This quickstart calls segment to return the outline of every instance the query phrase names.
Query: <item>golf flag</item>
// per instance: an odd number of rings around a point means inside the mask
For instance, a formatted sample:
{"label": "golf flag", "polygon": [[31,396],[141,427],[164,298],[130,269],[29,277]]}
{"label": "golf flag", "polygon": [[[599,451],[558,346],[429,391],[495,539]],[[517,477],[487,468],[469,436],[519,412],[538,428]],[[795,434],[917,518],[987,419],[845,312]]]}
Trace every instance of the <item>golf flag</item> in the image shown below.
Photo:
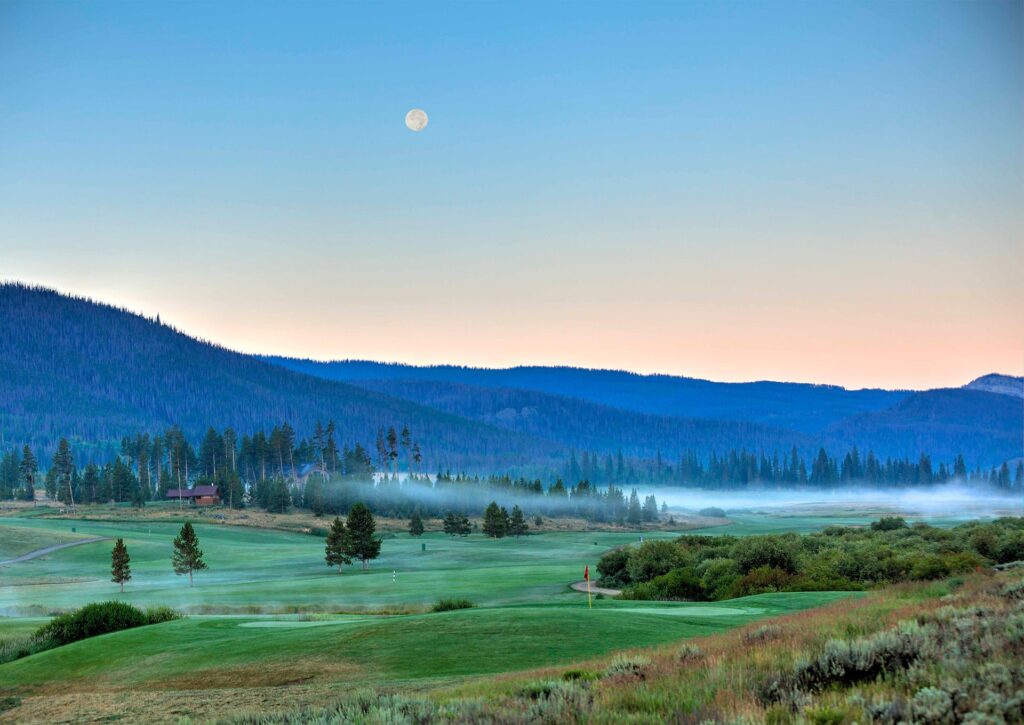
{"label": "golf flag", "polygon": [[588,581],[589,581],[589,568],[588,564],[585,568],[584,579]]}
{"label": "golf flag", "polygon": [[588,601],[588,609],[592,607],[592,602],[590,586],[589,569],[589,565],[585,565],[584,579],[587,583]]}

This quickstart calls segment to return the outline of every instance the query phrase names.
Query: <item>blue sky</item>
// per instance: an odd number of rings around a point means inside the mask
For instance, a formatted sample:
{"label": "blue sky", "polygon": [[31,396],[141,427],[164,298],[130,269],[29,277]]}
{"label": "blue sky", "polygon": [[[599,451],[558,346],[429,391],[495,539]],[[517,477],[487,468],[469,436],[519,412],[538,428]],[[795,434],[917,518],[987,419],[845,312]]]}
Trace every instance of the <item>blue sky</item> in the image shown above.
{"label": "blue sky", "polygon": [[[0,277],[45,283],[161,315],[194,333],[246,351],[471,364],[562,363],[680,373],[720,379],[781,378],[863,385],[953,385],[993,369],[1020,373],[1024,367],[1020,271],[1024,158],[1024,70],[1021,3],[247,3],[5,3],[0,14]],[[428,129],[414,135],[401,122],[414,105],[431,114]]]}

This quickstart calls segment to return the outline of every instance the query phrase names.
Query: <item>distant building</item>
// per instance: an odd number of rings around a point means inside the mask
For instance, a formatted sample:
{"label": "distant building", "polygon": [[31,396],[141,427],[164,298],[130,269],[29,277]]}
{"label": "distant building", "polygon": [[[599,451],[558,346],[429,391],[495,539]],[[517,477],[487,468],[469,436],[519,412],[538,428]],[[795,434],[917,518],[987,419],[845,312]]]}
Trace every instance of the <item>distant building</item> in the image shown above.
{"label": "distant building", "polygon": [[216,505],[220,503],[220,498],[217,487],[213,485],[199,485],[191,489],[171,489],[167,491],[166,496],[167,500],[185,500],[195,505],[200,506]]}

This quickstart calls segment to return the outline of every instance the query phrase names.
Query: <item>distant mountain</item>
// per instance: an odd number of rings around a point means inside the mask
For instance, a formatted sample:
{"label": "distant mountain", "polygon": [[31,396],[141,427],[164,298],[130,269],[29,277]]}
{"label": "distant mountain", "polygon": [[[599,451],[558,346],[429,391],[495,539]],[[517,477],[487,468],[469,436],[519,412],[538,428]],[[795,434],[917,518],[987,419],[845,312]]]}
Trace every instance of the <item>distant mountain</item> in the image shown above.
{"label": "distant mountain", "polygon": [[965,385],[965,389],[986,391],[1024,399],[1024,377],[1004,375],[993,373],[978,378]]}
{"label": "distant mountain", "polygon": [[937,389],[912,394],[890,409],[854,416],[831,427],[828,433],[841,440],[872,442],[875,451],[887,456],[890,451],[926,451],[936,460],[949,460],[958,453],[963,452],[969,466],[981,465],[985,467],[1021,456],[1024,438],[1024,408],[1020,399],[982,390],[956,389]]}
{"label": "distant mountain", "polygon": [[885,456],[916,458],[923,451],[946,463],[962,451],[970,464],[991,465],[1022,456],[1022,399],[973,388],[919,392],[845,389],[831,386],[763,382],[738,384],[600,370],[533,367],[487,370],[446,366],[424,368],[365,362],[324,363],[243,355],[190,337],[166,325],[108,305],[15,284],[0,285],[0,449],[29,442],[47,456],[61,436],[72,438],[80,460],[110,458],[124,435],[160,431],[177,424],[196,442],[208,427],[231,427],[244,434],[289,421],[301,437],[309,437],[316,420],[335,420],[340,444],[371,443],[378,427],[408,425],[425,452],[425,468],[485,472],[519,469],[547,470],[564,462],[572,449],[650,458],[659,452],[670,462],[689,449],[701,456],[736,449],[785,452],[793,445],[805,455],[821,447],[840,455],[852,445]]}
{"label": "distant mountain", "polygon": [[62,435],[75,439],[81,455],[91,455],[83,446],[97,445],[91,453],[102,459],[118,448],[122,436],[139,432],[155,433],[177,423],[192,440],[198,440],[207,427],[234,427],[240,435],[289,421],[301,437],[310,435],[317,419],[336,421],[339,443],[372,445],[377,427],[407,424],[422,446],[428,471],[450,466],[454,469],[486,470],[561,459],[566,451],[559,444],[473,421],[370,390],[304,375],[187,336],[168,326],[111,306],[22,285],[4,284],[0,286],[0,432],[5,446],[28,443],[48,452]]}
{"label": "distant mountain", "polygon": [[642,375],[621,371],[560,367],[518,367],[503,369],[487,369],[452,366],[417,366],[351,360],[327,362],[268,356],[264,359],[287,368],[327,379],[358,384],[370,380],[409,380],[458,383],[486,387],[530,390],[575,398],[627,410],[664,416],[741,421],[811,433],[820,433],[838,421],[855,414],[886,409],[906,398],[911,392],[872,389],[850,390],[837,386],[771,382],[727,383],[667,375]]}
{"label": "distant mountain", "polygon": [[574,449],[610,453],[620,450],[627,456],[653,458],[660,452],[667,459],[675,459],[682,451],[769,450],[788,451],[794,444],[805,453],[816,451],[815,439],[809,435],[745,421],[712,420],[652,415],[614,408],[574,398],[536,391],[506,388],[492,388],[449,382],[385,380],[363,380],[356,384],[372,390],[430,406],[438,410],[561,443]]}
{"label": "distant mountain", "polygon": [[948,464],[961,452],[972,465],[991,466],[1022,455],[1022,412],[1019,400],[985,391],[964,389],[924,391],[849,390],[834,386],[768,382],[724,383],[660,375],[636,375],[628,372],[571,368],[522,367],[496,370],[448,366],[417,366],[359,361],[320,362],[267,356],[266,360],[293,370],[356,385],[513,430],[556,439],[566,445],[604,452],[619,446],[640,456],[660,451],[669,459],[689,448],[705,453],[734,447],[752,450],[785,450],[794,445],[803,453],[822,447],[840,453],[854,446],[881,456],[916,459],[922,452]]}

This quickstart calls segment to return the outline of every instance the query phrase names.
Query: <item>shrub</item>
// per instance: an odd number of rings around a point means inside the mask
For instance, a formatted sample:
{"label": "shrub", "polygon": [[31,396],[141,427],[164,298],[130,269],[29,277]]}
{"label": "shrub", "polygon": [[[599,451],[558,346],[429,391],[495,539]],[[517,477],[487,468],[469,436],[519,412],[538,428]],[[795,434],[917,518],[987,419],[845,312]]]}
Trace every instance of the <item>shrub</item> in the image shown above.
{"label": "shrub", "polygon": [[573,669],[563,672],[562,679],[566,681],[578,681],[587,682],[596,680],[599,678],[599,674],[591,670],[577,669]]}
{"label": "shrub", "polygon": [[675,569],[663,575],[658,576],[650,581],[634,585],[623,591],[622,598],[634,600],[648,600],[661,599],[693,601],[705,599],[702,584],[692,567],[685,567]]}
{"label": "shrub", "polygon": [[706,507],[698,511],[699,516],[718,518],[726,518],[726,513],[724,509],[717,507]]}
{"label": "shrub", "polygon": [[627,585],[631,582],[627,568],[630,554],[630,549],[626,547],[621,547],[607,552],[601,557],[596,567],[600,577],[598,583],[605,586],[620,587]]}
{"label": "shrub", "polygon": [[647,658],[639,657],[630,657],[623,655],[618,655],[605,670],[601,677],[608,678],[624,678],[645,679],[644,669],[651,663]]}
{"label": "shrub", "polygon": [[910,574],[911,578],[917,580],[929,580],[943,578],[950,574],[949,568],[945,559],[937,555],[927,555],[914,558],[911,563]]}
{"label": "shrub", "polygon": [[925,687],[917,692],[912,699],[911,706],[915,721],[932,725],[943,725],[956,722],[956,715],[952,697],[944,690],[932,687]]}
{"label": "shrub", "polygon": [[754,570],[766,567],[777,569],[790,574],[795,573],[797,569],[794,541],[790,537],[764,536],[762,537],[749,537],[741,540],[733,549],[733,556],[741,573],[747,574]]}
{"label": "shrub", "polygon": [[777,625],[764,625],[743,634],[743,639],[746,644],[757,644],[772,641],[779,638],[782,633],[782,629]]}
{"label": "shrub", "polygon": [[19,636],[12,636],[0,641],[0,664],[8,662],[52,648],[56,645],[51,638],[34,635],[21,635]]}
{"label": "shrub", "polygon": [[1019,601],[1024,601],[1024,579],[1023,579],[1006,584],[1001,591],[1002,596],[1009,599]]}
{"label": "shrub", "polygon": [[182,618],[180,613],[170,607],[162,606],[146,608],[145,613],[147,624],[157,624]]}
{"label": "shrub", "polygon": [[705,594],[709,599],[716,600],[727,598],[731,589],[740,577],[737,566],[732,559],[720,558],[702,562],[698,570],[702,578],[702,588]]}
{"label": "shrub", "polygon": [[745,596],[754,594],[787,591],[793,579],[792,575],[779,568],[765,566],[752,571],[735,582],[730,593],[732,597]]}
{"label": "shrub", "polygon": [[476,605],[471,601],[463,598],[445,598],[438,601],[432,608],[431,612],[443,612],[472,608]]}
{"label": "shrub", "polygon": [[902,516],[890,516],[888,517],[881,517],[878,521],[872,522],[871,529],[875,531],[890,531],[907,528],[907,522]]}
{"label": "shrub", "polygon": [[145,625],[149,623],[145,613],[132,605],[118,601],[108,601],[87,605],[76,611],[56,617],[37,631],[35,637],[42,639],[51,639],[58,645],[68,644],[86,638]]}
{"label": "shrub", "polygon": [[627,569],[630,580],[636,582],[648,581],[653,578],[667,573],[672,570],[685,564],[684,554],[681,548],[672,541],[648,541],[630,552],[627,565]]}
{"label": "shrub", "polygon": [[698,646],[691,644],[683,644],[677,652],[677,658],[680,663],[689,663],[697,661],[704,657],[704,653]]}

